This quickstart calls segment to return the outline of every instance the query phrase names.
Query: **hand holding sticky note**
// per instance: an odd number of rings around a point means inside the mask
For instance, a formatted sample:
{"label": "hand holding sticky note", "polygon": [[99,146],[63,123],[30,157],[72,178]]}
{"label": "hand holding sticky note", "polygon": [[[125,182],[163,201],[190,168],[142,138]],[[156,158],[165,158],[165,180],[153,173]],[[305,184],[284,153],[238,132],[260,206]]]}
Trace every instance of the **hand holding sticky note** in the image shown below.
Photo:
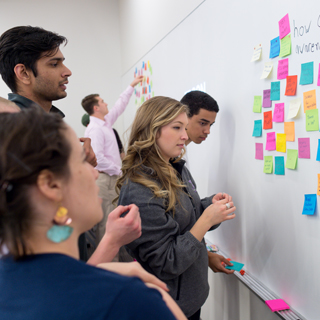
{"label": "hand holding sticky note", "polygon": [[225,266],[226,269],[232,270],[239,271],[243,268],[244,264],[234,261],[229,261],[234,265],[232,266]]}

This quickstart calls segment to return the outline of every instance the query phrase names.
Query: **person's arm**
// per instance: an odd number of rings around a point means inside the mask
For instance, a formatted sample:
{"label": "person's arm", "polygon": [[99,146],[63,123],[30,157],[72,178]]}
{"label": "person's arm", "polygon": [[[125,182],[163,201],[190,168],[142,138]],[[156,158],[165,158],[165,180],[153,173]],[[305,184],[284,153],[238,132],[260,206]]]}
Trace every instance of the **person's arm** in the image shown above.
{"label": "person's arm", "polygon": [[[97,265],[106,262],[111,262],[118,252],[121,246],[123,246],[131,242],[137,238],[141,236],[141,221],[139,212],[139,208],[133,204],[126,206],[119,206],[110,213],[107,220],[106,227],[106,231],[98,246],[87,262],[89,264],[93,265]],[[120,216],[128,211],[128,213],[123,217]]]}
{"label": "person's arm", "polygon": [[86,157],[86,161],[92,165],[94,168],[97,164],[97,159],[95,154],[92,148],[91,143],[91,139],[89,138],[79,138],[80,142],[83,142],[83,147],[85,151]]}
{"label": "person's arm", "polygon": [[5,99],[1,97],[0,98],[0,112],[7,112],[12,113],[19,112],[21,111],[19,107],[14,103],[9,100]]}

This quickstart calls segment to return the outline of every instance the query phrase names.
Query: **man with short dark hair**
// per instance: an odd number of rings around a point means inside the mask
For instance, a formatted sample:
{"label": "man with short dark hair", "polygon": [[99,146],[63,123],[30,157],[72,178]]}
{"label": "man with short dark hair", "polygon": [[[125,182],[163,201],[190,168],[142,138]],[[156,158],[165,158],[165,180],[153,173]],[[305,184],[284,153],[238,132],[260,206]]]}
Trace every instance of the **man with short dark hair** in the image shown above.
{"label": "man with short dark hair", "polygon": [[97,158],[97,164],[96,168],[99,172],[99,176],[96,182],[99,187],[99,197],[102,198],[102,207],[104,215],[102,220],[98,224],[95,229],[96,239],[96,244],[98,244],[104,235],[106,223],[109,213],[114,210],[114,206],[112,202],[117,195],[115,191],[115,187],[116,181],[121,172],[121,158],[116,137],[112,127],[116,120],[125,111],[136,85],[143,80],[143,75],[136,77],[122,94],[110,111],[106,102],[97,94],[91,94],[85,97],[81,103],[83,108],[90,115],[90,121],[85,131],[85,136],[91,139],[92,146]]}
{"label": "man with short dark hair", "polygon": [[[219,107],[216,101],[207,93],[200,91],[190,91],[181,99],[181,103],[187,105],[189,109],[188,116],[188,124],[187,129],[188,139],[184,145],[188,145],[191,141],[197,144],[200,144],[205,141],[210,132],[211,127],[215,122],[217,114],[219,111]],[[233,273],[235,271],[224,268],[221,263],[224,263],[228,265],[232,265],[229,261],[222,256],[208,251],[208,257],[209,267],[215,272],[223,272],[229,274]],[[228,197],[230,202],[232,198],[228,194],[222,193],[218,193],[215,197],[220,198],[218,200]]]}

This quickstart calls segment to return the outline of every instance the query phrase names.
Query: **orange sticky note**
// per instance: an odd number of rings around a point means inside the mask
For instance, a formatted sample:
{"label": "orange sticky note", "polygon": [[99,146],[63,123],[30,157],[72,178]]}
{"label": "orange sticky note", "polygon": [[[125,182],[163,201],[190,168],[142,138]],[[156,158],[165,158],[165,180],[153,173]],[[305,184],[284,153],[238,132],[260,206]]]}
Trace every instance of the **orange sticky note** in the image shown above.
{"label": "orange sticky note", "polygon": [[286,80],[287,79],[285,95],[290,96],[294,96],[296,94],[297,82],[297,75],[293,75],[295,76],[287,76]]}
{"label": "orange sticky note", "polygon": [[149,86],[149,77],[147,77],[147,83]]}
{"label": "orange sticky note", "polygon": [[272,111],[266,111],[268,112],[264,112],[264,118],[263,129],[272,129]]}
{"label": "orange sticky note", "polygon": [[318,182],[317,195],[319,195],[320,197],[320,174],[318,174]]}
{"label": "orange sticky note", "polygon": [[304,112],[306,112],[306,110],[316,109],[317,108],[316,103],[316,91],[315,89],[307,92],[305,92],[303,94]]}
{"label": "orange sticky note", "polygon": [[284,122],[284,131],[286,135],[286,141],[295,141],[295,126],[294,122]]}

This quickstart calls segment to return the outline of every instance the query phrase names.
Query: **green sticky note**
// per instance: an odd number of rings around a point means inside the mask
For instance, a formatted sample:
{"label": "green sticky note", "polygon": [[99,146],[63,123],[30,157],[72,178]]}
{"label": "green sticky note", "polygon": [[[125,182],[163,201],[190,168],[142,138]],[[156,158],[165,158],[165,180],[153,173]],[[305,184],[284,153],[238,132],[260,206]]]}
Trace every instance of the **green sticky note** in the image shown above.
{"label": "green sticky note", "polygon": [[287,160],[285,166],[286,168],[291,169],[296,169],[298,156],[298,150],[292,149],[287,149]]}
{"label": "green sticky note", "polygon": [[313,109],[309,110],[306,110],[306,131],[318,131],[319,129],[319,128],[318,109]]}
{"label": "green sticky note", "polygon": [[270,174],[273,173],[273,156],[265,156],[264,159],[264,171],[262,172]]}
{"label": "green sticky note", "polygon": [[280,40],[280,52],[279,57],[284,57],[291,54],[291,33]]}
{"label": "green sticky note", "polygon": [[152,92],[152,97],[154,97],[154,92]]}
{"label": "green sticky note", "polygon": [[257,113],[261,113],[262,109],[262,96],[254,96],[253,112]]}

